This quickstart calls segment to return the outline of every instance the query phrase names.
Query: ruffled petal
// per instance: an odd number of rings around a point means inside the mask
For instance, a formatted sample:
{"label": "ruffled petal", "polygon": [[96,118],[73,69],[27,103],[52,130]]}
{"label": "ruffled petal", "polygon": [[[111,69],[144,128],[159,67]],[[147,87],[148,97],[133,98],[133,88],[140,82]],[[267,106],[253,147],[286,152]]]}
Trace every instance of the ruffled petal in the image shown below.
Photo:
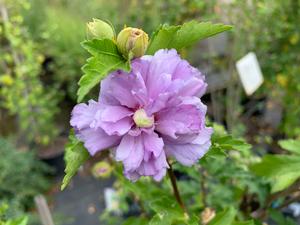
{"label": "ruffled petal", "polygon": [[116,150],[116,161],[122,161],[124,165],[124,175],[129,179],[133,181],[137,180],[141,176],[153,176],[157,180],[162,179],[168,166],[165,153],[163,150],[163,139],[159,138],[157,134],[153,132],[149,133],[142,132],[140,136],[134,137],[128,135],[124,136],[120,144]]}
{"label": "ruffled petal", "polygon": [[211,135],[213,131],[212,128],[204,128],[199,134],[192,142],[182,144],[166,142],[165,149],[168,156],[172,156],[176,158],[177,161],[186,166],[190,166],[196,163],[209,149],[211,145],[211,140],[210,142]]}
{"label": "ruffled petal", "polygon": [[156,113],[156,125],[155,130],[159,132],[160,134],[169,136],[175,139],[178,138],[178,134],[189,134],[196,133],[203,127],[205,119],[206,106],[201,103],[200,100],[196,103],[194,103],[190,100],[182,100],[181,103],[177,106],[167,108]]}
{"label": "ruffled petal", "polygon": [[145,95],[146,97],[146,90],[144,82],[140,74],[128,73],[122,71],[118,71],[110,74],[101,82],[101,88],[99,97],[103,102],[104,104],[113,105],[118,105],[125,106],[131,108],[135,108],[139,107],[142,103],[146,102]]}
{"label": "ruffled petal", "polygon": [[166,160],[165,152],[163,150],[160,155],[157,157],[151,156],[150,160],[146,161],[142,161],[140,165],[136,170],[132,171],[125,171],[124,175],[129,179],[133,181],[135,181],[142,176],[152,176],[156,181],[160,181],[166,175],[166,171],[169,166]]}
{"label": "ruffled petal", "polygon": [[178,96],[196,96],[201,97],[205,93],[207,85],[204,81],[204,79],[200,79],[195,77],[193,77],[191,78],[185,82],[183,86],[179,89]]}
{"label": "ruffled petal", "polygon": [[98,152],[115,146],[119,144],[121,138],[118,136],[114,136],[116,135],[111,136],[107,135],[101,128],[95,129],[87,128],[82,130],[76,131],[76,135],[80,141],[81,140],[84,144],[85,148],[88,150],[91,155],[95,155]]}
{"label": "ruffled petal", "polygon": [[133,114],[132,110],[129,110],[128,108],[120,106],[114,106],[106,105],[104,108],[102,113],[101,114],[101,120],[105,122],[116,122],[126,117],[133,115]]}
{"label": "ruffled petal", "polygon": [[158,157],[161,153],[163,150],[164,143],[163,142],[162,138],[159,138],[157,134],[153,132],[149,134],[145,133],[143,133],[143,142],[145,149],[145,151],[152,153],[153,153],[154,157]]}
{"label": "ruffled petal", "polygon": [[72,110],[70,123],[72,127],[73,127],[76,129],[81,129],[89,127],[95,118],[97,111],[101,110],[101,106],[99,103],[92,100],[91,100],[87,103],[89,104],[81,103],[75,106],[73,110]]}
{"label": "ruffled petal", "polygon": [[116,160],[118,161],[122,161],[124,166],[125,171],[133,171],[137,169],[140,165],[143,159],[144,155],[144,148],[143,143],[142,136],[131,136],[127,134],[122,139],[120,145],[117,147],[116,152]]}
{"label": "ruffled petal", "polygon": [[150,83],[158,79],[161,74],[169,74],[173,76],[173,75],[176,71],[178,65],[182,60],[177,53],[177,51],[173,49],[170,50],[164,49],[157,51],[152,58],[151,61],[147,75],[146,87],[147,86],[148,88],[149,83]]}
{"label": "ruffled petal", "polygon": [[128,117],[127,117],[115,122],[100,122],[100,127],[109,135],[116,135],[121,136],[125,134],[130,130],[133,125],[133,121],[132,118]]}

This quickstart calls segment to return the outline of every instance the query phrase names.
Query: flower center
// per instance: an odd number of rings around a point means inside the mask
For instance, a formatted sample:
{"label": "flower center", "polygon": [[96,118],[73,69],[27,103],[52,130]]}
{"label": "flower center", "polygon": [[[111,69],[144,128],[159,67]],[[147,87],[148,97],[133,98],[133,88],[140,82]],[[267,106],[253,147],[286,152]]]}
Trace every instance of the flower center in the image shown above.
{"label": "flower center", "polygon": [[133,119],[137,127],[145,128],[149,128],[149,127],[153,126],[154,122],[154,116],[149,117],[145,111],[144,109],[139,109],[136,111],[135,112],[133,116]]}

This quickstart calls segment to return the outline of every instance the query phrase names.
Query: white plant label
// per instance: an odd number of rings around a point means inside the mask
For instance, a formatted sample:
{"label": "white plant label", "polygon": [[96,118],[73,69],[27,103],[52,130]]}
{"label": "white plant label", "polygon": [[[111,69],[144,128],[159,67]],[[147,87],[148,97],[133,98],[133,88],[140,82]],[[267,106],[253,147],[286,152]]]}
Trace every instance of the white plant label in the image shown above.
{"label": "white plant label", "polygon": [[119,206],[119,199],[117,194],[115,190],[116,189],[110,188],[105,188],[104,191],[104,197],[106,208],[108,211],[112,211],[116,213],[120,213]]}
{"label": "white plant label", "polygon": [[254,52],[250,52],[238,61],[237,60],[236,66],[240,79],[247,95],[252,95],[260,86],[263,82],[263,76],[256,56]]}

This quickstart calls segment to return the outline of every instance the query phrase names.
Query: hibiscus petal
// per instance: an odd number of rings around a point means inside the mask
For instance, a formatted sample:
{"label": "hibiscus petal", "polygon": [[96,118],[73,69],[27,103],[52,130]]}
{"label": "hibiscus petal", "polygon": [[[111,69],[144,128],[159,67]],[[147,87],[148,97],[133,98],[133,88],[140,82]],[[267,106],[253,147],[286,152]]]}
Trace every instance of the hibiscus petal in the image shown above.
{"label": "hibiscus petal", "polygon": [[183,86],[178,93],[179,96],[196,96],[200,97],[205,93],[207,85],[204,81],[203,79],[199,79],[199,78],[192,77],[191,79],[187,80]]}
{"label": "hibiscus petal", "polygon": [[182,104],[174,107],[167,108],[157,113],[156,114],[156,125],[155,130],[164,135],[167,135],[175,139],[178,137],[178,134],[193,133],[198,132],[201,128],[202,120],[205,119],[198,107],[198,106],[190,104]]}
{"label": "hibiscus petal", "polygon": [[124,175],[125,177],[133,182],[136,182],[141,176],[138,172],[134,171],[124,171]]}
{"label": "hibiscus petal", "polygon": [[182,61],[178,54],[177,54],[176,50],[173,49],[169,50],[164,49],[157,51],[152,58],[148,73],[147,80],[146,84],[147,84],[153,80],[158,79],[161,74],[168,74],[173,75],[176,70],[178,64]]}
{"label": "hibiscus petal", "polygon": [[141,98],[145,102],[146,91],[144,81],[140,74],[128,73],[122,71],[118,71],[110,74],[101,82],[101,88],[100,92],[99,99],[103,100],[103,104],[116,105],[120,105],[125,106],[131,108],[137,108],[141,103]]}
{"label": "hibiscus petal", "polygon": [[91,155],[95,155],[98,152],[105,149],[116,146],[120,141],[120,137],[118,136],[110,136],[105,133],[101,128],[95,129],[87,128],[82,130],[77,131],[77,132],[76,136],[80,139],[79,140],[83,141],[85,147],[89,152]]}
{"label": "hibiscus petal", "polygon": [[98,110],[99,111],[101,109],[101,105],[99,103],[92,100],[90,100],[88,104],[81,103],[75,106],[73,110],[72,110],[70,123],[71,125],[72,126],[77,129],[81,129],[89,127],[90,125],[93,121]]}
{"label": "hibiscus petal", "polygon": [[172,75],[170,74],[164,73],[157,76],[156,77],[154,76],[152,77],[147,80],[147,85],[148,97],[151,99],[155,100],[160,94],[165,92],[171,84],[172,82]]}
{"label": "hibiscus petal", "polygon": [[167,169],[165,168],[164,168],[160,170],[154,175],[153,176],[154,180],[158,182],[162,180],[163,178],[164,177],[165,177]]}
{"label": "hibiscus petal", "polygon": [[132,118],[128,117],[127,117],[115,122],[100,122],[100,127],[109,135],[116,135],[121,136],[125,134],[130,130],[133,125],[133,121]]}
{"label": "hibiscus petal", "polygon": [[165,149],[168,156],[172,156],[176,158],[177,161],[186,166],[190,166],[196,163],[209,149],[211,145],[211,143],[210,138],[212,133],[212,129],[210,128],[205,128],[192,143],[180,144],[173,144],[169,142],[165,145]]}
{"label": "hibiscus petal", "polygon": [[134,147],[134,138],[131,138],[133,137],[129,135],[125,135],[122,139],[119,145],[116,150],[116,160],[118,161],[122,161],[126,159],[130,154]]}
{"label": "hibiscus petal", "polygon": [[143,133],[143,143],[146,151],[151,152],[154,154],[154,157],[158,157],[161,153],[163,150],[164,143],[163,142],[162,138],[159,138],[157,134],[153,132],[149,134],[145,133]]}
{"label": "hibiscus petal", "polygon": [[144,148],[142,140],[142,136],[136,136],[138,137],[131,136],[127,134],[123,137],[119,146],[117,147],[116,152],[116,160],[119,161],[123,161],[123,163],[125,171],[133,171],[139,167],[143,159],[144,153]]}
{"label": "hibiscus petal", "polygon": [[101,120],[107,122],[116,122],[121,119],[122,119],[131,115],[133,115],[133,112],[127,108],[126,107],[118,106],[112,106],[106,105],[103,110],[101,114]]}

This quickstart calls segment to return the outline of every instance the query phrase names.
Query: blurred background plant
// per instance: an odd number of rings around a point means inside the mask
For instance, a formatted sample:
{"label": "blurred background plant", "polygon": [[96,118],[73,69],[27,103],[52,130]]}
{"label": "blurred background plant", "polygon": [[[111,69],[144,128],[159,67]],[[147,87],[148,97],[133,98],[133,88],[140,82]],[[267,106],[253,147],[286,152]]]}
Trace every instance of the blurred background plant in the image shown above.
{"label": "blurred background plant", "polygon": [[0,208],[0,225],[27,225],[28,219],[28,217],[24,215],[17,218],[10,218],[7,214],[7,210],[9,209],[9,205],[5,203],[1,203]]}
{"label": "blurred background plant", "polygon": [[240,1],[229,1],[229,4],[219,4],[217,9],[222,17],[232,24],[234,24],[235,30],[232,34],[233,43],[231,43],[233,54],[233,60],[236,61],[248,52],[253,51],[257,54],[265,79],[265,83],[262,87],[259,93],[260,96],[266,96],[274,100],[278,101],[283,110],[283,117],[280,126],[282,133],[290,137],[299,136],[300,132],[299,128],[300,120],[300,110],[298,106],[300,103],[300,78],[299,76],[300,68],[299,64],[300,60],[300,28],[295,21],[300,21],[300,4],[298,0],[289,0],[285,1],[277,0],[272,1],[266,0],[250,1],[246,2]]}
{"label": "blurred background plant", "polygon": [[13,140],[11,140],[0,138],[0,152],[1,156],[0,161],[0,203],[5,203],[9,205],[9,208],[7,209],[5,214],[10,218],[15,218],[20,216],[31,209],[34,208],[33,199],[35,195],[45,192],[49,187],[50,183],[48,177],[51,171],[48,165],[39,161],[35,155],[35,151],[21,150],[17,150],[13,144]]}
{"label": "blurred background plant", "polygon": [[48,144],[57,135],[58,130],[54,123],[54,114],[58,112],[57,104],[59,100],[58,91],[54,85],[50,85],[42,81],[43,77],[42,65],[45,57],[37,52],[37,45],[31,40],[22,24],[23,18],[19,13],[21,7],[29,7],[26,1],[12,1],[11,4],[1,5],[1,73],[0,77],[1,89],[1,106],[9,111],[9,113],[15,116],[16,123],[18,127],[19,136],[28,144]]}

